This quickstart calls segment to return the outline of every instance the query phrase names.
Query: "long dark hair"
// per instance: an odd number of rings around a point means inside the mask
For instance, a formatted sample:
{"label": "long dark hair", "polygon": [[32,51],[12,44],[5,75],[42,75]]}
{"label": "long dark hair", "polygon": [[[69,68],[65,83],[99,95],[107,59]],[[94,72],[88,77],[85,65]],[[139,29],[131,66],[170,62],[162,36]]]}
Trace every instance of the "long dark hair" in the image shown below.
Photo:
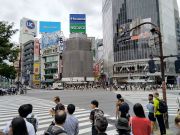
{"label": "long dark hair", "polygon": [[134,112],[137,117],[144,118],[146,117],[144,111],[144,110],[141,104],[140,103],[136,103],[133,108]]}
{"label": "long dark hair", "polygon": [[25,121],[22,117],[17,117],[13,119],[11,124],[13,135],[28,135],[28,133]]}

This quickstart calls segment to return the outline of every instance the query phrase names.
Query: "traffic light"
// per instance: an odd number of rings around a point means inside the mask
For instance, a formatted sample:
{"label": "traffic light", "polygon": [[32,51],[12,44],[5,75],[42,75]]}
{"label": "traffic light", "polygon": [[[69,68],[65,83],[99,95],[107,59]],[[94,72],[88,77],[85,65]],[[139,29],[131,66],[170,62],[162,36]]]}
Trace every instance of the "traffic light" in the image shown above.
{"label": "traffic light", "polygon": [[148,65],[149,63],[149,72],[151,73],[155,73],[156,71],[156,66],[154,60],[149,60]]}
{"label": "traffic light", "polygon": [[179,59],[175,61],[175,69],[176,73],[180,73],[180,59]]}

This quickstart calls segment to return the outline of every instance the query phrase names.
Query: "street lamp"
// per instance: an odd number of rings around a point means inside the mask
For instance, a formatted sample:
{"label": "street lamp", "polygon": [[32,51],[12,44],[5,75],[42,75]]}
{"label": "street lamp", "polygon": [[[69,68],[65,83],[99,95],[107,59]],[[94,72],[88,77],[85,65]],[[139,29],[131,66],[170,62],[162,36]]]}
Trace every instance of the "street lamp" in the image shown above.
{"label": "street lamp", "polygon": [[[141,26],[146,25],[148,24],[154,26],[152,27],[155,27],[150,30],[152,34],[157,34],[159,39],[160,57],[159,55],[161,68],[162,85],[162,89],[163,99],[166,103],[167,104],[166,88],[165,77],[164,61],[165,57],[166,58],[170,56],[163,56],[162,40],[162,35],[160,31],[158,26],[150,22],[145,22],[143,23],[142,23],[131,29],[123,33],[120,37],[122,37],[128,33],[129,33],[134,30],[141,27]],[[165,116],[164,114],[166,128],[169,128],[168,116],[168,112],[166,114],[165,112]]]}

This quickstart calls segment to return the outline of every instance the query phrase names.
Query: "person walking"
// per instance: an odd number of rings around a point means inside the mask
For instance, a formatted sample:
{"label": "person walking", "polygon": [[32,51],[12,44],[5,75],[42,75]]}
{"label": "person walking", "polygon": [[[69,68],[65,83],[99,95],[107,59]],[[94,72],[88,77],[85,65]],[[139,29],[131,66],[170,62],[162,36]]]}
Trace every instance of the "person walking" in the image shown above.
{"label": "person walking", "polygon": [[131,131],[133,135],[151,135],[151,124],[150,120],[145,117],[145,115],[142,105],[140,103],[136,103],[133,108],[133,109],[135,116],[130,118]]}
{"label": "person walking", "polygon": [[12,120],[10,129],[8,135],[29,135],[27,129],[25,120],[21,117],[17,117]]}
{"label": "person walking", "polygon": [[65,123],[66,117],[67,116],[65,111],[61,110],[60,110],[56,112],[55,115],[55,125],[50,125],[48,129],[46,130],[48,131],[45,131],[44,135],[67,135],[67,134],[63,127],[64,123]]}
{"label": "person walking", "polygon": [[166,135],[166,130],[164,120],[163,114],[158,110],[159,108],[160,103],[159,94],[160,93],[156,92],[154,94],[154,115],[157,119],[159,126],[161,135]]}
{"label": "person walking", "polygon": [[95,121],[97,118],[98,117],[105,115],[104,114],[104,112],[98,108],[99,104],[100,103],[96,100],[92,100],[94,101],[91,101],[91,105],[90,106],[92,110],[90,114],[90,118],[89,118],[92,124],[92,135],[97,135],[98,133],[97,129],[95,127]]}
{"label": "person walking", "polygon": [[154,116],[154,107],[153,94],[149,94],[148,98],[149,102],[146,106],[149,112],[148,115],[148,117],[151,122],[152,127],[152,131],[157,129],[156,118]]}
{"label": "person walking", "polygon": [[106,118],[107,117],[102,117],[104,116],[97,118],[95,122],[95,127],[98,132],[98,134],[96,135],[108,135],[105,133],[108,126],[108,122]]}
{"label": "person walking", "polygon": [[63,126],[68,135],[78,135],[79,131],[79,124],[78,120],[73,114],[75,111],[75,105],[71,104],[70,103],[67,107],[67,117],[64,125]]}

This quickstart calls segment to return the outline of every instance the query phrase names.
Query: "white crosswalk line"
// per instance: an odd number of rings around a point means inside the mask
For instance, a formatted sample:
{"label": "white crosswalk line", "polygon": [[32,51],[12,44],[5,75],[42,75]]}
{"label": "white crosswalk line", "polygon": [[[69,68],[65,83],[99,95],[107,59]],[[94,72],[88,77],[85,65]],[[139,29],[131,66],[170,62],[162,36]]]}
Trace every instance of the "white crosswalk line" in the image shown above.
{"label": "white crosswalk line", "polygon": [[[49,110],[56,105],[51,101],[46,100],[42,99],[39,99],[31,97],[22,96],[16,95],[18,96],[10,96],[2,97],[0,100],[0,129],[2,129],[6,126],[7,122],[11,121],[14,117],[18,116],[18,109],[20,105],[25,104],[32,104],[33,106],[33,114],[34,114],[38,117],[39,121],[39,125],[37,133],[37,135],[42,135],[44,132],[49,126],[53,120],[53,117],[49,114]],[[74,116],[78,119],[79,123],[79,129],[80,127],[79,134],[79,135],[84,134],[91,134],[91,128],[92,124],[89,119],[89,116],[91,111],[86,109],[81,109],[83,108],[76,107],[76,112],[75,110]],[[115,126],[111,124],[109,124],[110,129],[108,129],[107,133],[111,135],[115,135]],[[105,114],[105,115],[108,119],[115,120],[113,116],[112,118],[110,115]]]}

